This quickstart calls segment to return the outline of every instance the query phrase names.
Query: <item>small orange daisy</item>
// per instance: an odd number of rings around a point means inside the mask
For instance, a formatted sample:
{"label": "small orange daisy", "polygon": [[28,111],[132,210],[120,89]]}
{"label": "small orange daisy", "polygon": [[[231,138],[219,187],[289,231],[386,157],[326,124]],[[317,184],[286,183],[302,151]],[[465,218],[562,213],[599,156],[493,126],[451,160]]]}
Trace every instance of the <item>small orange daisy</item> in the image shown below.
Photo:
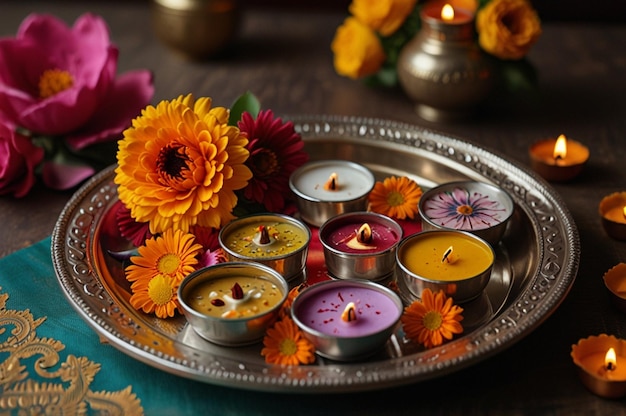
{"label": "small orange daisy", "polygon": [[385,178],[383,182],[378,181],[370,193],[369,198],[370,210],[394,218],[402,220],[407,218],[413,219],[418,211],[418,204],[423,192],[419,185],[414,181],[407,177],[398,177],[393,176]]}
{"label": "small orange daisy", "polygon": [[187,275],[195,270],[198,260],[196,256],[201,252],[202,248],[200,244],[195,243],[195,236],[190,233],[186,233],[181,230],[168,229],[160,236],[145,241],[145,245],[138,247],[138,256],[131,257],[132,264],[125,268],[127,281],[132,282],[140,280],[148,280],[159,275],[167,275],[179,282]]}
{"label": "small orange daisy", "polygon": [[288,295],[283,304],[280,311],[280,316],[282,317],[286,316],[290,316],[291,308],[293,302],[300,292],[307,287],[307,283],[302,283],[299,285],[294,287],[289,291]]}
{"label": "small orange daisy", "polygon": [[266,335],[263,340],[264,347],[261,351],[261,355],[265,357],[265,361],[270,364],[289,365],[309,364],[314,362],[315,358],[315,349],[312,343],[305,338],[293,320],[286,316],[274,324],[274,326],[268,329]]}
{"label": "small orange daisy", "polygon": [[130,300],[131,305],[138,310],[142,310],[146,313],[153,313],[159,318],[165,318],[172,317],[179,308],[179,304],[177,294],[178,287],[180,282],[175,281],[172,277],[164,275],[158,275],[150,279],[139,280],[133,283],[131,287],[132,293]]}
{"label": "small orange daisy", "polygon": [[460,323],[463,319],[462,313],[463,309],[457,305],[454,306],[452,297],[447,297],[442,290],[435,294],[428,288],[422,292],[421,300],[417,300],[411,303],[405,310],[401,318],[402,325],[407,338],[428,348],[440,345],[446,340],[450,340],[455,334],[459,334],[463,332],[463,328]]}

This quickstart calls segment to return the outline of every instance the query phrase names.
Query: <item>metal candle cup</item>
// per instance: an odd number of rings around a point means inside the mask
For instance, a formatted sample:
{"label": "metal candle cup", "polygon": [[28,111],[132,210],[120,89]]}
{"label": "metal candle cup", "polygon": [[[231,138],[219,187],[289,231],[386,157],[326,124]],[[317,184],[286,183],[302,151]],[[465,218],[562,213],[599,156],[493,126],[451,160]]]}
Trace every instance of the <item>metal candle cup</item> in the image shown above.
{"label": "metal candle cup", "polygon": [[496,246],[504,234],[507,225],[514,212],[514,203],[509,194],[501,188],[487,183],[474,181],[460,181],[446,183],[431,189],[423,194],[418,204],[418,208],[422,221],[422,230],[456,230],[470,232],[482,238],[492,245]]}
{"label": "metal candle cup", "polygon": [[[332,280],[318,283],[305,289],[295,299],[292,306],[292,315],[295,322],[302,331],[305,337],[315,345],[317,354],[334,360],[347,361],[362,359],[374,354],[383,347],[395,330],[403,311],[403,305],[399,296],[389,289],[376,283],[366,281],[346,280]],[[354,320],[346,321],[340,317],[351,302],[354,306]]]}
{"label": "metal candle cup", "polygon": [[[267,213],[241,217],[230,222],[219,231],[219,242],[229,261],[243,261],[260,263],[268,266],[277,271],[289,281],[304,273],[311,235],[310,229],[306,225],[294,218],[280,214],[271,214]],[[259,240],[261,232],[259,227],[264,227],[268,234],[269,242],[265,243]]]}
{"label": "metal candle cup", "polygon": [[[325,262],[329,273],[333,278],[344,279],[383,280],[394,273],[396,262],[395,256],[397,247],[403,236],[403,229],[396,221],[384,215],[368,212],[353,212],[339,215],[330,219],[320,227],[319,234],[320,241],[323,245]],[[358,248],[351,248],[348,244],[357,241],[357,233],[362,224],[368,224],[371,230],[371,241],[368,245],[358,244]]]}
{"label": "metal candle cup", "polygon": [[[271,268],[257,263],[227,262],[204,268],[190,274],[181,283],[178,290],[178,297],[184,315],[194,331],[203,338],[216,344],[230,346],[248,345],[257,342],[264,337],[266,330],[277,318],[281,307],[288,295],[288,284],[280,274]],[[205,285],[218,283],[228,278],[229,287],[232,280],[241,281],[242,295],[245,297],[238,301],[231,301],[238,296],[226,293],[230,298],[221,293],[215,292],[216,296],[204,294]],[[253,299],[269,302],[255,313]],[[234,317],[230,317],[230,311],[237,309],[241,313],[233,313]],[[217,309],[220,316],[214,316],[215,311],[208,309]],[[253,281],[249,285],[243,281]],[[248,313],[246,308],[253,311]],[[240,308],[244,308],[242,313]]]}
{"label": "metal candle cup", "polygon": [[[314,226],[319,227],[331,217],[344,213],[367,210],[368,195],[375,185],[375,178],[371,171],[364,166],[353,162],[341,160],[323,160],[306,163],[291,174],[289,185],[296,197],[296,201],[301,218],[306,222]],[[326,185],[334,173],[337,179],[335,189],[329,189]]]}
{"label": "metal candle cup", "polygon": [[603,279],[606,287],[609,291],[611,300],[616,307],[623,312],[626,312],[626,263],[619,263],[604,274]]}
{"label": "metal candle cup", "polygon": [[[581,339],[577,344],[572,345],[571,356],[579,371],[579,375],[584,385],[592,392],[601,397],[616,399],[626,395],[626,341],[606,334],[601,334],[597,336],[591,336],[585,339]],[[614,353],[613,361],[609,366],[607,358],[610,348]]]}
{"label": "metal candle cup", "polygon": [[494,251],[489,243],[473,234],[461,231],[424,231],[405,238],[398,247],[396,255],[401,278],[413,295],[420,297],[424,289],[429,288],[435,293],[441,290],[457,302],[464,302],[472,300],[479,296],[487,285],[489,281],[495,257]]}
{"label": "metal candle cup", "polygon": [[607,234],[611,237],[618,240],[626,240],[626,192],[622,192],[613,193],[603,198],[599,205],[599,213],[601,217],[602,226]]}
{"label": "metal candle cup", "polygon": [[566,153],[564,157],[554,157],[555,147],[558,139],[551,138],[551,139],[540,140],[532,145],[529,150],[529,154],[531,161],[531,165],[532,169],[545,179],[554,182],[565,182],[571,180],[580,174],[589,157],[589,149],[581,143],[568,139],[566,141]]}

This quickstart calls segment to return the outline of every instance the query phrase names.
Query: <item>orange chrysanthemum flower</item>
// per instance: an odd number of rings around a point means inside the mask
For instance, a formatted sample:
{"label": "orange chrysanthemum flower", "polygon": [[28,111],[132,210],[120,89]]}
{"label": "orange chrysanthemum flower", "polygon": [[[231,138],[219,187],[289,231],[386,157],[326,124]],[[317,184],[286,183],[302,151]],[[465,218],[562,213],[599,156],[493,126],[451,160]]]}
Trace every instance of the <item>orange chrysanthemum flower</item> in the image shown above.
{"label": "orange chrysanthemum flower", "polygon": [[185,276],[194,271],[198,262],[197,255],[202,251],[202,245],[195,243],[195,235],[178,230],[168,229],[160,236],[145,241],[145,245],[138,248],[138,256],[131,257],[132,264],[125,268],[126,277],[129,282],[136,282],[140,280],[148,281],[154,277],[161,275],[171,277],[177,283],[183,280]]}
{"label": "orange chrysanthemum flower", "polygon": [[276,322],[273,327],[269,328],[263,340],[264,347],[261,351],[261,355],[265,357],[265,361],[272,364],[289,365],[309,364],[314,362],[315,358],[315,349],[312,343],[306,339],[292,319],[288,317],[283,317],[283,319]]}
{"label": "orange chrysanthemum flower", "polygon": [[194,225],[217,228],[234,218],[232,211],[237,202],[235,191],[246,187],[253,174],[245,164],[250,152],[245,148],[249,140],[236,127],[228,125],[229,110],[221,107],[211,108],[211,98],[205,97],[195,100],[191,94],[171,101],[162,101],[155,107],[149,105],[124,133],[124,137],[119,143],[115,183],[119,185],[118,194],[120,200],[130,209],[132,217],[139,222],[149,222],[151,233],[156,234],[171,228],[187,231]]}
{"label": "orange chrysanthemum flower", "polygon": [[402,220],[407,218],[413,219],[418,211],[418,204],[422,194],[422,190],[416,182],[407,177],[398,177],[392,176],[387,178],[382,182],[377,182],[369,195],[370,210],[394,218]]}
{"label": "orange chrysanthemum flower", "polygon": [[460,323],[463,319],[462,313],[463,309],[458,306],[453,304],[453,299],[446,296],[442,290],[435,294],[429,289],[425,289],[422,293],[421,300],[416,300],[406,307],[401,319],[404,331],[407,337],[413,341],[422,344],[427,348],[429,348],[440,345],[446,340],[451,340],[454,334],[459,334],[463,332],[463,328]]}

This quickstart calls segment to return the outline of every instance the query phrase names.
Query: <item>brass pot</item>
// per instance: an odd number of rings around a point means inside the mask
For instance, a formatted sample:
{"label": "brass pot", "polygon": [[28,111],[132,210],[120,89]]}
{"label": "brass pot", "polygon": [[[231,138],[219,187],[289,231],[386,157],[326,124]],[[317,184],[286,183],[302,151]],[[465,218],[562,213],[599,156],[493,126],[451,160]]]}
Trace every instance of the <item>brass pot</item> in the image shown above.
{"label": "brass pot", "polygon": [[408,42],[400,52],[397,67],[399,81],[406,94],[416,102],[416,112],[424,119],[437,122],[455,120],[468,117],[492,90],[494,77],[492,61],[480,50],[474,39],[474,22],[473,18],[466,21],[449,23],[435,17],[423,10],[420,16],[422,24],[420,30],[413,39]]}
{"label": "brass pot", "polygon": [[157,36],[166,46],[188,58],[195,60],[207,59],[223,51],[234,39],[238,32],[240,24],[240,7],[237,0],[152,0],[152,22]]}

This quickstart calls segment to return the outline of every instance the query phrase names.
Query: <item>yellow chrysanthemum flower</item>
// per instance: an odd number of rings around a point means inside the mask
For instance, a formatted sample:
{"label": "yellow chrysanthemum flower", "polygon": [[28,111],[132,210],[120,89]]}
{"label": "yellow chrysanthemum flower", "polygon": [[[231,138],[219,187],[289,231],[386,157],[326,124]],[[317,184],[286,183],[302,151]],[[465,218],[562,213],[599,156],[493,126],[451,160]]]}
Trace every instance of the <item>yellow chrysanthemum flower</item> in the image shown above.
{"label": "yellow chrysanthemum flower", "polygon": [[191,94],[171,101],[162,101],[155,107],[149,105],[124,133],[124,138],[120,141],[117,155],[118,165],[114,182],[119,185],[118,194],[119,198],[131,212],[131,216],[138,222],[149,222],[151,233],[156,234],[171,228],[187,231],[194,225],[217,228],[233,219],[232,211],[237,202],[235,191],[244,188],[252,176],[250,169],[244,164],[250,155],[246,147],[248,140],[237,127],[228,125],[229,110],[221,107],[211,108],[211,98],[205,97],[195,100]]}
{"label": "yellow chrysanthemum flower", "polygon": [[407,218],[413,219],[418,211],[418,204],[422,194],[422,190],[416,182],[407,177],[392,177],[385,178],[383,182],[377,182],[369,195],[370,210],[394,218],[402,220]]}
{"label": "yellow chrysanthemum flower", "polygon": [[403,24],[407,17],[413,10],[417,0],[353,0],[349,7],[350,12],[359,20],[383,36],[391,36]]}
{"label": "yellow chrysanthemum flower", "polygon": [[272,364],[291,365],[308,364],[313,363],[315,359],[314,355],[315,349],[312,343],[305,338],[295,323],[291,318],[285,316],[280,320],[275,323],[273,327],[269,328],[263,341],[264,347],[260,354],[265,357],[265,361]]}
{"label": "yellow chrysanthemum flower", "polygon": [[462,315],[463,309],[457,305],[453,305],[453,299],[445,295],[442,290],[435,294],[429,289],[425,289],[422,293],[421,300],[417,300],[411,303],[405,310],[401,318],[402,325],[407,338],[428,348],[440,345],[446,340],[450,340],[455,334],[459,334],[463,332],[463,328],[460,322],[464,319]]}

